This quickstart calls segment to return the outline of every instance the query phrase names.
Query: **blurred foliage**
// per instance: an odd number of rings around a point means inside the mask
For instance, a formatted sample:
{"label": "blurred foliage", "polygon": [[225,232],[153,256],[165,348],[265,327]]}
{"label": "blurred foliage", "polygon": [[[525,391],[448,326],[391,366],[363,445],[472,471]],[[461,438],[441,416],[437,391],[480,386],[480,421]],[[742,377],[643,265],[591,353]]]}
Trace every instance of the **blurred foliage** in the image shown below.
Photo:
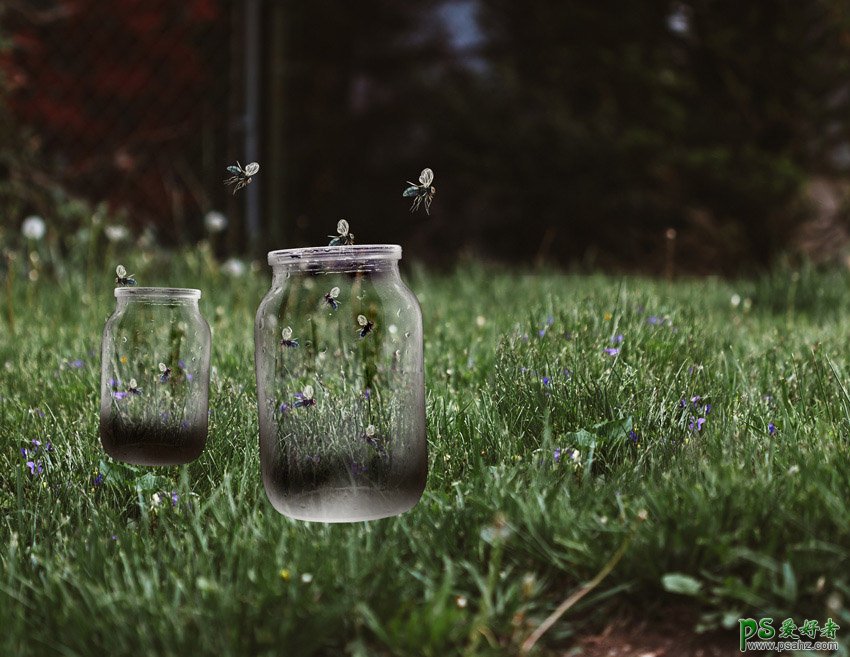
{"label": "blurred foliage", "polygon": [[[397,242],[433,263],[469,252],[495,258],[657,272],[677,270],[734,272],[762,267],[796,245],[800,226],[818,213],[805,199],[804,184],[813,177],[847,178],[849,163],[835,154],[850,149],[850,13],[844,0],[737,2],[730,0],[617,2],[473,0],[425,0],[415,4],[368,0],[355,3],[280,1],[263,4],[261,171],[254,184],[262,193],[265,237],[260,249],[323,243],[340,218],[348,219],[359,242]],[[437,193],[431,216],[410,215],[401,191],[426,166],[434,168]],[[200,222],[174,222],[166,204],[158,206],[165,237],[196,237]],[[140,86],[147,97],[174,86],[177,73],[165,65]],[[217,180],[203,171],[201,211],[224,199]],[[239,229],[239,204],[230,203],[231,245],[245,244]],[[124,63],[147,55],[143,42],[122,55]],[[156,4],[132,9],[145,15],[164,10]],[[161,185],[143,185],[149,195],[164,193]],[[138,207],[131,207],[131,222],[141,223]],[[204,20],[232,20],[223,11]],[[190,172],[193,160],[187,157],[180,166]],[[153,161],[141,164],[139,171],[155,169]]]}

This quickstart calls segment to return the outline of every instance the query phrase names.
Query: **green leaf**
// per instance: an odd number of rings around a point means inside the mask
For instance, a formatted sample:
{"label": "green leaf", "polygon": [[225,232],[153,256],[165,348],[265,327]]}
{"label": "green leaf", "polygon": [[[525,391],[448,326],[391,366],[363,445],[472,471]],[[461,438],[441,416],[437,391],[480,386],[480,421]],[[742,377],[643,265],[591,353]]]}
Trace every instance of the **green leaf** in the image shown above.
{"label": "green leaf", "polygon": [[698,596],[701,590],[702,586],[701,582],[694,578],[688,575],[680,573],[666,573],[662,578],[662,587],[668,592],[692,596]]}

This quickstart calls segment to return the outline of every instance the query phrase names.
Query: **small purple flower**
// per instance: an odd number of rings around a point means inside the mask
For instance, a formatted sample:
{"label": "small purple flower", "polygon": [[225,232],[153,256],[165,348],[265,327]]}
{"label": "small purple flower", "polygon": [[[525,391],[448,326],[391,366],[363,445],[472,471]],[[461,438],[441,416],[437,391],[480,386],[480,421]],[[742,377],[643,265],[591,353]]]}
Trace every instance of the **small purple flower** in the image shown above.
{"label": "small purple flower", "polygon": [[702,430],[703,426],[706,421],[705,417],[700,417],[695,419],[691,418],[688,428],[689,430],[698,432]]}
{"label": "small purple flower", "polygon": [[709,403],[705,405],[704,410],[704,414],[707,415],[711,412],[712,408],[712,404]]}
{"label": "small purple flower", "polygon": [[538,336],[541,338],[545,337],[547,329],[546,328],[542,328],[538,330]]}
{"label": "small purple flower", "polygon": [[116,391],[114,392],[113,393],[113,397],[118,400],[121,400],[127,398],[130,394],[129,392],[123,391]]}
{"label": "small purple flower", "polygon": [[521,365],[520,369],[520,373],[525,374],[528,370],[529,369]]}
{"label": "small purple flower", "polygon": [[609,341],[613,344],[619,344],[623,342],[624,338],[623,334],[619,334],[614,336]]}
{"label": "small purple flower", "polygon": [[368,471],[367,467],[355,461],[350,464],[350,471],[352,475],[356,477],[362,475]]}
{"label": "small purple flower", "polygon": [[606,348],[602,351],[608,355],[613,357],[618,355],[620,352],[620,348]]}
{"label": "small purple flower", "polygon": [[20,450],[21,454],[25,459],[28,455],[28,451],[26,448],[22,447],[21,446]]}
{"label": "small purple flower", "polygon": [[564,368],[563,371],[564,378],[569,380],[572,376],[572,372],[569,368]]}
{"label": "small purple flower", "polygon": [[549,386],[551,385],[551,381],[550,377],[546,376],[543,376],[541,380],[544,386]]}
{"label": "small purple flower", "polygon": [[94,478],[92,482],[92,483],[94,487],[98,487],[103,483],[104,479],[104,474],[99,472]]}
{"label": "small purple flower", "polygon": [[553,455],[553,460],[555,463],[559,463],[562,455],[562,451],[560,447],[559,447],[554,450]]}
{"label": "small purple flower", "polygon": [[647,323],[651,325],[660,325],[664,323],[664,319],[660,317],[652,315],[652,316],[647,317]]}
{"label": "small purple flower", "polygon": [[183,431],[187,431],[190,427],[190,425],[189,421],[185,419],[181,421],[180,426]]}
{"label": "small purple flower", "polygon": [[43,473],[43,467],[40,461],[27,461],[25,465],[29,468],[31,476],[36,476]]}
{"label": "small purple flower", "polygon": [[186,368],[186,365],[185,360],[181,359],[179,359],[178,362],[178,367],[183,370],[187,369]]}
{"label": "small purple flower", "polygon": [[290,410],[290,405],[285,402],[284,402],[280,404],[279,409],[278,409],[280,414],[284,414]]}
{"label": "small purple flower", "polygon": [[117,541],[118,540],[118,536],[116,534],[112,534],[111,536],[111,540],[113,541]]}
{"label": "small purple flower", "polygon": [[41,409],[36,407],[33,411],[38,417],[43,418],[45,417],[45,412]]}
{"label": "small purple flower", "polygon": [[172,507],[176,507],[179,501],[179,496],[177,492],[176,491],[172,491],[171,495]]}
{"label": "small purple flower", "polygon": [[38,449],[41,445],[41,442],[37,439],[33,439],[32,438],[31,443],[33,446],[33,452],[38,451]]}
{"label": "small purple flower", "polygon": [[698,395],[694,395],[690,400],[694,407],[696,408],[701,399],[702,398]]}
{"label": "small purple flower", "polygon": [[639,442],[640,438],[639,434],[633,430],[629,430],[628,437],[631,442],[635,444]]}
{"label": "small purple flower", "polygon": [[547,318],[546,323],[547,326],[551,326],[554,324],[555,320],[553,316],[551,315],[550,314]]}
{"label": "small purple flower", "polygon": [[769,421],[768,425],[768,429],[769,435],[774,435],[776,431],[776,427],[774,423]]}
{"label": "small purple flower", "polygon": [[368,400],[372,399],[371,398],[372,393],[371,388],[368,387],[364,389],[363,394],[364,399]]}
{"label": "small purple flower", "polygon": [[525,341],[523,342],[528,342],[529,338],[528,334],[524,334],[521,336],[521,340]]}
{"label": "small purple flower", "polygon": [[71,368],[78,369],[82,368],[85,364],[83,360],[81,359],[76,359],[74,360],[69,362],[68,364]]}

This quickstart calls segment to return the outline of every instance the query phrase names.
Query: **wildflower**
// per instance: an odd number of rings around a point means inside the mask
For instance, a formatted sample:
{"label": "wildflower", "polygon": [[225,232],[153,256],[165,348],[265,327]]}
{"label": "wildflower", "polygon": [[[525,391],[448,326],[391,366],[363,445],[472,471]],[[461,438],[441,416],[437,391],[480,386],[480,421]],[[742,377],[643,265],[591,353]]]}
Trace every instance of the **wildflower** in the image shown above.
{"label": "wildflower", "polygon": [[371,399],[372,393],[371,388],[368,387],[364,389],[363,394],[364,399],[369,400]]}
{"label": "wildflower", "polygon": [[706,421],[704,417],[695,418],[691,417],[688,428],[689,430],[698,432],[701,431],[703,426]]}
{"label": "wildflower", "polygon": [[653,315],[648,317],[647,318],[647,323],[651,325],[659,325],[663,324],[665,320],[661,317]]}
{"label": "wildflower", "polygon": [[633,430],[629,430],[628,437],[631,442],[635,444],[639,442],[640,438],[639,434]]}
{"label": "wildflower", "polygon": [[613,316],[612,313],[608,312],[606,312],[603,317],[604,321],[609,321],[611,320]]}
{"label": "wildflower", "polygon": [[43,473],[44,469],[40,461],[31,461],[26,461],[26,465],[29,469],[32,476],[37,476]]}
{"label": "wildflower", "polygon": [[211,233],[219,233],[226,229],[228,222],[224,214],[215,210],[211,210],[204,215],[204,224],[207,231]]}
{"label": "wildflower", "polygon": [[623,342],[624,338],[623,334],[619,334],[614,336],[609,341],[613,344],[619,344]]}
{"label": "wildflower", "polygon": [[286,582],[290,581],[291,577],[291,573],[289,569],[283,568],[279,570],[279,577],[285,582]]}
{"label": "wildflower", "polygon": [[242,277],[246,271],[246,266],[244,262],[237,258],[230,258],[221,266],[221,271],[226,275],[235,278]]}
{"label": "wildflower", "polygon": [[788,473],[790,475],[794,475],[799,473],[800,472],[800,468],[797,464],[793,465],[789,468]]}
{"label": "wildflower", "polygon": [[313,575],[310,573],[306,572],[301,575],[301,579],[302,583],[307,584],[311,583],[313,579]]}
{"label": "wildflower", "polygon": [[548,315],[550,316],[547,316],[546,324],[547,326],[551,326],[554,324],[555,320],[553,316],[552,315]]}
{"label": "wildflower", "polygon": [[551,385],[551,381],[550,377],[546,376],[543,376],[541,380],[542,384],[547,387]]}
{"label": "wildflower", "polygon": [[34,215],[26,218],[22,224],[22,233],[25,238],[29,240],[39,241],[43,238],[46,232],[46,225],[44,220],[39,216]]}
{"label": "wildflower", "polygon": [[606,348],[602,351],[608,355],[613,357],[619,355],[620,351],[620,348]]}
{"label": "wildflower", "polygon": [[121,242],[127,240],[129,237],[129,230],[125,227],[121,225],[107,225],[104,229],[104,233],[108,240],[113,243]]}
{"label": "wildflower", "polygon": [[736,293],[732,295],[730,299],[730,303],[733,308],[737,308],[740,304],[741,302],[741,298],[739,294]]}
{"label": "wildflower", "polygon": [[543,337],[545,337],[547,329],[545,327],[538,330],[538,336],[542,338]]}
{"label": "wildflower", "polygon": [[179,495],[176,491],[172,491],[171,496],[172,507],[176,507],[179,501]]}
{"label": "wildflower", "polygon": [[709,403],[705,405],[704,410],[704,414],[707,415],[711,412],[712,408],[712,405]]}
{"label": "wildflower", "polygon": [[484,316],[480,315],[476,317],[476,325],[480,328],[484,327],[486,323],[486,319]]}
{"label": "wildflower", "polygon": [[362,475],[368,471],[368,467],[364,466],[354,460],[349,467],[352,476],[357,477]]}
{"label": "wildflower", "polygon": [[95,487],[99,487],[103,482],[105,477],[103,473],[98,472],[96,476],[94,477],[92,481],[92,485]]}
{"label": "wildflower", "polygon": [[774,423],[769,421],[768,426],[768,431],[769,435],[774,435],[776,431],[776,427]]}
{"label": "wildflower", "polygon": [[569,380],[572,376],[572,372],[569,368],[564,368],[563,370],[563,374],[564,378]]}
{"label": "wildflower", "polygon": [[468,599],[464,596],[460,595],[455,597],[455,603],[458,608],[462,609],[466,608],[468,604]]}
{"label": "wildflower", "polygon": [[694,395],[690,400],[694,407],[696,408],[697,405],[701,399],[702,398],[698,395]]}
{"label": "wildflower", "polygon": [[290,406],[285,402],[281,403],[278,410],[280,414],[284,414],[290,410]]}

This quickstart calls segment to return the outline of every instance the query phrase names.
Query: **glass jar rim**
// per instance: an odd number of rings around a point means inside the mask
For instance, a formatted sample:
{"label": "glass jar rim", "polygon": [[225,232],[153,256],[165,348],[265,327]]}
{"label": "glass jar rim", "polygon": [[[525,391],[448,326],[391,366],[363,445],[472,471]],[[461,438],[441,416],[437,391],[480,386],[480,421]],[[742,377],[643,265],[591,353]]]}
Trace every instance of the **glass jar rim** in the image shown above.
{"label": "glass jar rim", "polygon": [[117,298],[146,298],[169,299],[200,299],[202,290],[187,288],[155,287],[116,287],[113,294]]}
{"label": "glass jar rim", "polygon": [[268,252],[268,265],[277,265],[288,264],[299,261],[305,262],[355,260],[401,260],[402,250],[401,245],[383,244],[366,244],[358,245],[310,247],[278,250]]}

